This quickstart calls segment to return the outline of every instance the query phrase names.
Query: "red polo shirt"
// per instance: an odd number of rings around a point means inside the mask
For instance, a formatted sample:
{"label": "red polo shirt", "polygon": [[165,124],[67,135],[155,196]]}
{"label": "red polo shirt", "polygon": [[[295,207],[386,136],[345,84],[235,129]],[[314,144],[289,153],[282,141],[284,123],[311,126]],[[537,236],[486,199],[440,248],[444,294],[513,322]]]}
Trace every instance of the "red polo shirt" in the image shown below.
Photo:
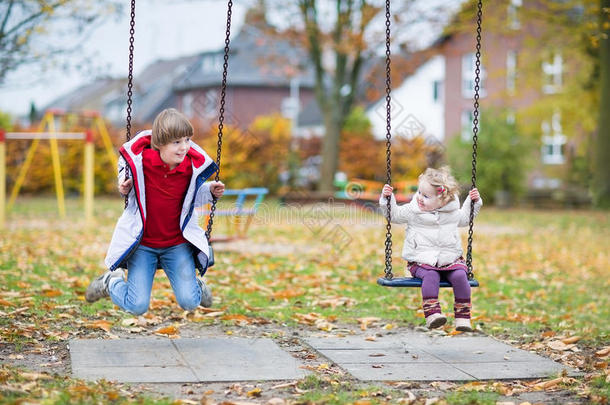
{"label": "red polo shirt", "polygon": [[183,236],[180,227],[180,217],[183,203],[193,172],[190,158],[188,154],[183,161],[171,171],[168,165],[162,161],[159,151],[154,149],[144,149],[143,154],[143,169],[145,182],[146,204],[147,216],[141,245],[153,248],[166,248],[187,242]]}

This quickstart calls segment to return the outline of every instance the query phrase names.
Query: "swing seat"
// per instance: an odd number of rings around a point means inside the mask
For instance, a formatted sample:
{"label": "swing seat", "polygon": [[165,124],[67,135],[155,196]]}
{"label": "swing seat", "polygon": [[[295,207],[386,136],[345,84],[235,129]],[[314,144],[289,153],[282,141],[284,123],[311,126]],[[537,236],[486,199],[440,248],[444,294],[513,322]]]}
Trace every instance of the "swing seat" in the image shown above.
{"label": "swing seat", "polygon": [[[381,277],[377,279],[377,283],[381,286],[390,287],[408,287],[421,288],[422,282],[421,278],[409,277],[400,277],[389,279],[384,278],[386,277]],[[480,285],[476,279],[470,279],[469,283],[471,287],[477,287]],[[451,284],[447,281],[440,281],[440,287],[446,288],[451,287]]]}

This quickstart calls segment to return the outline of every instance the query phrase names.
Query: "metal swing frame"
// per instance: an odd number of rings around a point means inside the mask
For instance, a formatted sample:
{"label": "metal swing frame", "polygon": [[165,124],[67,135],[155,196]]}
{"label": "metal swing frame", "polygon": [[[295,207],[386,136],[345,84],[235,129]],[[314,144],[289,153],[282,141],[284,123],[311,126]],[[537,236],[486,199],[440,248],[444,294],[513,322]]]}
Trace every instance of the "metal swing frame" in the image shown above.
{"label": "metal swing frame", "polygon": [[[478,0],[477,5],[476,66],[475,73],[473,125],[473,139],[471,187],[476,188],[476,174],[477,146],[479,127],[479,111],[481,60],[481,48],[482,0]],[[390,25],[391,21],[390,0],[386,0],[385,8],[386,26],[386,175],[386,183],[391,184],[391,93]],[[392,271],[391,206],[390,201],[392,196],[387,196],[387,203],[385,253],[385,275],[376,280],[379,285],[387,287],[421,287],[422,279],[413,277],[404,277],[394,278]],[[474,277],[472,262],[472,251],[474,208],[475,203],[471,199],[471,207],[469,221],[468,242],[466,263],[468,268],[467,273],[470,287],[478,287],[479,283]],[[451,283],[441,280],[440,287],[451,287]]]}

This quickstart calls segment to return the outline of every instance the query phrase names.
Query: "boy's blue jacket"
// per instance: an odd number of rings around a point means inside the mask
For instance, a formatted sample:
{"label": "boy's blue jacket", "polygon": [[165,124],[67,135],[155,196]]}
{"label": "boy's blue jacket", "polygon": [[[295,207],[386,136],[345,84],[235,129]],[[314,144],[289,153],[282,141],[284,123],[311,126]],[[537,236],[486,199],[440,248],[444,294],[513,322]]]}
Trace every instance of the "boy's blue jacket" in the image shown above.
{"label": "boy's blue jacket", "polygon": [[[130,169],[133,185],[128,195],[128,204],[116,225],[105,260],[105,264],[111,271],[119,267],[126,267],[126,260],[139,244],[143,234],[143,230],[147,215],[142,156],[144,149],[150,147],[152,131],[147,130],[139,133],[131,140],[123,145],[119,151],[120,155],[118,167],[119,182],[124,179],[126,164]],[[212,201],[212,197],[209,186],[205,181],[218,170],[218,166],[206,153],[203,149],[191,141],[191,147],[187,154],[191,158],[193,173],[184,200],[180,217],[180,225],[184,238],[194,246],[194,257],[200,251],[209,257],[209,245],[204,231],[199,223],[199,214],[195,207],[200,207]],[[202,265],[196,262],[198,268]]]}

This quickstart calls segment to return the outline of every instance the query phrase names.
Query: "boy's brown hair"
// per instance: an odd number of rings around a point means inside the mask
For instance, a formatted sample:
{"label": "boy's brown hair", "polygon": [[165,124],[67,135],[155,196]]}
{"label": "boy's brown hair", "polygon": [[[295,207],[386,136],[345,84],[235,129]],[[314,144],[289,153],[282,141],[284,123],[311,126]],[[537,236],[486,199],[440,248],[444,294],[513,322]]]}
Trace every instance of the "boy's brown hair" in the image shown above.
{"label": "boy's brown hair", "polygon": [[156,149],[173,141],[185,137],[192,137],[194,132],[192,124],[189,121],[182,113],[173,108],[169,108],[162,111],[157,115],[153,123],[152,132],[151,146]]}

